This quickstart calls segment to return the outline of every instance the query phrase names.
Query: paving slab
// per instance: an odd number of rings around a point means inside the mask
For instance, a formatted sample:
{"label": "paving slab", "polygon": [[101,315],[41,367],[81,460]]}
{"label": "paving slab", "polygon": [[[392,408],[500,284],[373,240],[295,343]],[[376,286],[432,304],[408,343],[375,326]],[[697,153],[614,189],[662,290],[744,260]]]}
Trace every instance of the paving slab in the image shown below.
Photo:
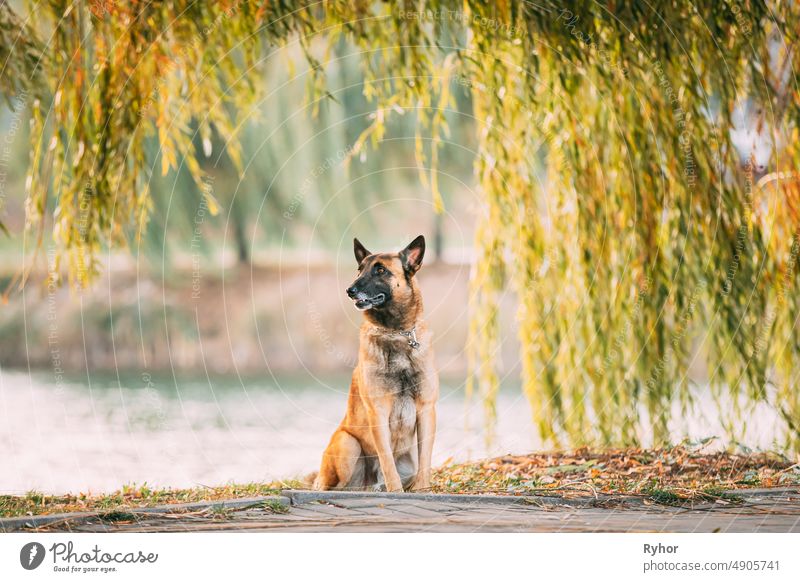
{"label": "paving slab", "polygon": [[685,506],[658,505],[642,497],[628,496],[605,496],[574,498],[545,496],[455,495],[337,491],[325,492],[286,490],[281,495],[220,502],[181,504],[142,509],[125,509],[115,513],[90,512],[6,519],[0,519],[0,531],[140,532],[265,531],[303,532],[679,532],[800,532],[800,487],[734,491],[738,501],[718,503],[706,502]]}

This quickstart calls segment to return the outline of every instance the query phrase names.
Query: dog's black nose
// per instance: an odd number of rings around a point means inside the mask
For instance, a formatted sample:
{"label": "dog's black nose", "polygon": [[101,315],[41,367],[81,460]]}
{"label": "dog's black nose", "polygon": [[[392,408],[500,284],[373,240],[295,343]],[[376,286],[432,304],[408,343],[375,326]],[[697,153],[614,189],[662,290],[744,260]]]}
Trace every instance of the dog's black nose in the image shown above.
{"label": "dog's black nose", "polygon": [[352,298],[356,296],[358,292],[358,289],[354,286],[352,286],[347,289],[346,290],[347,295]]}

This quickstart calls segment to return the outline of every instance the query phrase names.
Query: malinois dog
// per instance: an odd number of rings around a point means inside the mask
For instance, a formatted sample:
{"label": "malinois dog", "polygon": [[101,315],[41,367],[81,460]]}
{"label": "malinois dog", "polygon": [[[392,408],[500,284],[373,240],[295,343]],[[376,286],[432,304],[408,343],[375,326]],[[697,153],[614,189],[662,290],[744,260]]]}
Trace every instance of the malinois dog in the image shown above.
{"label": "malinois dog", "polygon": [[399,253],[371,253],[355,238],[354,243],[355,258],[358,264],[358,276],[346,292],[365,316],[360,331],[360,345],[357,365],[353,373],[345,416],[324,452],[320,470],[314,482],[314,489],[363,489],[401,491],[405,488],[426,489],[430,487],[431,459],[436,424],[435,409],[439,388],[437,374],[434,367],[430,333],[423,319],[423,303],[415,275],[421,266],[425,248],[424,236],[419,236]]}

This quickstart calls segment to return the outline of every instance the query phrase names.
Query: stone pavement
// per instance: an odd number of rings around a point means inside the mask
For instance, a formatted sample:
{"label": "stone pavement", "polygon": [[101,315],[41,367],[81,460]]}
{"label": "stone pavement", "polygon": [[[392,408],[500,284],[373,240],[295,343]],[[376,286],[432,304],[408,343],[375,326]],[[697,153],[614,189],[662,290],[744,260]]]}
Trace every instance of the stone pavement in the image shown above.
{"label": "stone pavement", "polygon": [[222,531],[341,532],[800,532],[800,488],[739,490],[730,493],[736,497],[679,507],[653,504],[644,498],[631,496],[606,496],[572,499],[539,496],[517,497],[490,495],[448,495],[409,493],[320,492],[288,490],[277,496],[208,503],[196,503],[102,513],[80,513],[5,519],[0,520],[0,531],[143,532]]}

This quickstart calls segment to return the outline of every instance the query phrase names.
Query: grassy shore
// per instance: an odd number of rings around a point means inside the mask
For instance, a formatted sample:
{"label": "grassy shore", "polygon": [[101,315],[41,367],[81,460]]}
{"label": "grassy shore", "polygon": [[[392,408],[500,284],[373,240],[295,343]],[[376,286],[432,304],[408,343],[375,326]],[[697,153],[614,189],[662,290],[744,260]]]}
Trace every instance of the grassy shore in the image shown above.
{"label": "grassy shore", "polygon": [[540,453],[518,456],[509,455],[471,463],[448,465],[437,470],[434,478],[437,492],[458,493],[489,493],[509,495],[547,494],[569,497],[607,495],[636,495],[657,503],[683,503],[699,499],[730,496],[722,492],[746,488],[791,486],[800,485],[800,464],[779,454],[762,452],[745,454],[718,453],[703,453],[700,447],[681,446],[659,449],[642,449],[638,448],[593,450],[584,448],[566,452]]}
{"label": "grassy shore", "polygon": [[[505,495],[556,495],[560,496],[635,495],[644,497],[646,503],[681,504],[698,500],[717,500],[721,502],[736,502],[735,490],[745,488],[791,486],[800,485],[800,463],[774,453],[733,454],[725,453],[704,453],[693,447],[677,446],[663,449],[613,449],[593,450],[585,448],[571,451],[500,457],[462,464],[447,464],[434,470],[432,492],[463,494],[487,493]],[[144,485],[132,485],[107,495],[47,495],[33,491],[24,496],[0,496],[0,517],[80,511],[116,512],[160,505],[277,495],[283,489],[307,488],[307,484],[295,479],[268,483],[235,484],[187,489],[154,489]]]}
{"label": "grassy shore", "polygon": [[130,485],[110,494],[100,495],[74,494],[58,495],[49,495],[32,491],[23,496],[0,496],[0,518],[20,516],[70,512],[93,511],[108,513],[163,505],[210,501],[216,501],[273,495],[277,495],[281,489],[305,487],[302,482],[289,480],[265,483],[232,484],[216,487],[202,487],[187,489],[154,489],[144,485]]}

